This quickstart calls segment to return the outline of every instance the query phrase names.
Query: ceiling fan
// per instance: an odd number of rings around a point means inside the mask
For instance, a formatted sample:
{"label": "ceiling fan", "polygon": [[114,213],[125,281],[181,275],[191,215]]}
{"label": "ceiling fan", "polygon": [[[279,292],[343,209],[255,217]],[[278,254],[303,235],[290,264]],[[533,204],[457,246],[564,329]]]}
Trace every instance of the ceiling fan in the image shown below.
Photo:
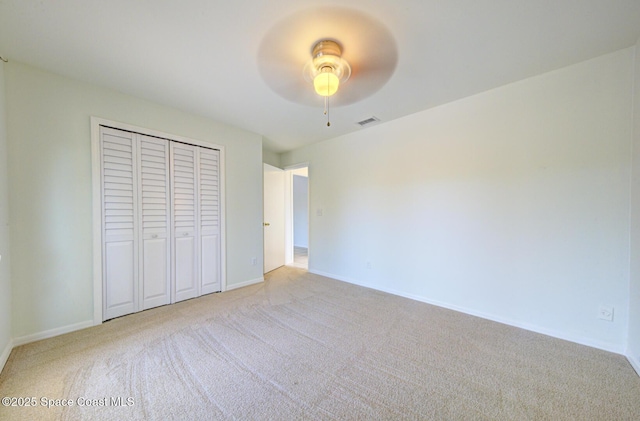
{"label": "ceiling fan", "polygon": [[327,126],[330,126],[329,109],[329,98],[337,92],[340,85],[348,80],[351,74],[351,68],[346,60],[341,58],[342,48],[336,41],[330,40],[321,40],[315,44],[312,50],[312,57],[304,67],[303,74],[307,80],[313,83],[314,89],[317,94],[324,98],[324,113],[327,117]]}
{"label": "ceiling fan", "polygon": [[297,104],[317,107],[325,100],[325,114],[328,114],[328,98],[331,97],[332,106],[337,107],[355,103],[377,92],[391,77],[395,69],[398,57],[395,40],[384,25],[370,16],[357,10],[340,7],[324,7],[305,10],[294,14],[280,21],[267,32],[258,50],[258,68],[264,81],[278,95]]}

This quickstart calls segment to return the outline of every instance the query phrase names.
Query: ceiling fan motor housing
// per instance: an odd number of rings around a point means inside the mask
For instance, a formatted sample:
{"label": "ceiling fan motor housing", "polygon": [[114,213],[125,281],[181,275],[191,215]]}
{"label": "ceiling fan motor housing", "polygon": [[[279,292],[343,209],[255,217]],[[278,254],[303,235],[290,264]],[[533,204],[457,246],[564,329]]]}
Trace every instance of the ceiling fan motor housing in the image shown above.
{"label": "ceiling fan motor housing", "polygon": [[339,78],[340,83],[344,83],[350,77],[351,69],[349,65],[345,60],[341,58],[342,52],[342,48],[336,41],[330,40],[321,40],[314,45],[312,51],[312,58],[311,63],[306,66],[309,71],[307,78],[312,81],[319,74],[329,71]]}

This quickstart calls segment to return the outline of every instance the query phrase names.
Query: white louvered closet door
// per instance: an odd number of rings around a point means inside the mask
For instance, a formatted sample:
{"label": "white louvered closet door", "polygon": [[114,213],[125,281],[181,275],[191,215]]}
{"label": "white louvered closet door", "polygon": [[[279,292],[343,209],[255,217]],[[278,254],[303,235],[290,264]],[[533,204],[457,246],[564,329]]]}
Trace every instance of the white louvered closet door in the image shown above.
{"label": "white louvered closet door", "polygon": [[220,202],[219,151],[202,148],[198,148],[199,187],[200,239],[201,294],[216,292],[221,290],[220,271]]}
{"label": "white louvered closet door", "polygon": [[136,170],[136,152],[134,134],[107,128],[101,128],[102,193],[103,285],[103,320],[109,319],[137,311],[138,293],[138,270],[136,221],[138,217]]}
{"label": "white louvered closet door", "polygon": [[138,135],[138,143],[139,169],[140,223],[141,235],[139,259],[141,263],[140,268],[140,294],[142,298],[142,309],[147,309],[170,303],[170,262],[171,258],[170,249],[170,213],[169,144],[168,140],[155,138],[143,135]]}
{"label": "white louvered closet door", "polygon": [[219,151],[102,126],[100,132],[102,219],[103,320],[191,298],[221,290],[220,156]]}
{"label": "white louvered closet door", "polygon": [[171,193],[173,225],[172,270],[173,284],[175,293],[174,302],[180,301],[195,297],[200,295],[198,253],[199,255],[198,238],[198,201],[196,147],[172,142],[170,146],[171,156],[170,154],[172,175],[171,184],[172,188]]}

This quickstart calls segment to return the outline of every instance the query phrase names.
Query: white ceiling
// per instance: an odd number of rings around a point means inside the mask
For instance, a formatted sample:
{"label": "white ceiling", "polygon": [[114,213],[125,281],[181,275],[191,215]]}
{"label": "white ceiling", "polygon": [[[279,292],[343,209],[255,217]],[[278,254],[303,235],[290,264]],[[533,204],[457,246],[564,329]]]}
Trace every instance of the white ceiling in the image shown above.
{"label": "white ceiling", "polygon": [[[0,0],[0,56],[43,68],[53,72],[114,89],[243,128],[263,135],[265,147],[275,152],[281,152],[357,130],[365,130],[355,123],[373,115],[387,121],[535,75],[634,45],[640,36],[640,0],[357,0],[336,2],[324,0],[49,0]],[[357,102],[331,109],[332,127],[326,127],[320,97],[316,107],[295,103],[276,94],[263,79],[258,64],[259,49],[265,37],[281,24],[316,7],[344,6],[367,15],[387,28],[396,43],[397,63],[391,78],[377,92]],[[286,46],[294,57],[302,57],[300,71],[318,34],[342,41],[346,53],[352,44],[362,49],[363,32],[317,24],[302,25],[300,36]],[[341,89],[349,89],[349,81]]]}

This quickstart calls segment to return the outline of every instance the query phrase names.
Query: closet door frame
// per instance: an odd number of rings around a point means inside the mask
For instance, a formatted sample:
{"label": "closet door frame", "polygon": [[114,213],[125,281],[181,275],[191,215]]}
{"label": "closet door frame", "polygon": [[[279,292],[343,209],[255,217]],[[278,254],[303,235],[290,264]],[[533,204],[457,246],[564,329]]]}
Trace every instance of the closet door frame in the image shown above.
{"label": "closet door frame", "polygon": [[102,224],[101,162],[100,133],[100,126],[127,131],[149,136],[162,138],[172,141],[218,150],[220,155],[219,161],[220,193],[220,269],[221,291],[225,291],[227,286],[226,277],[226,253],[225,184],[225,146],[167,133],[92,116],[90,120],[91,130],[92,178],[93,258],[93,280],[94,300],[93,305],[94,309],[93,324],[98,325],[103,323],[103,266],[102,245],[103,241]]}

